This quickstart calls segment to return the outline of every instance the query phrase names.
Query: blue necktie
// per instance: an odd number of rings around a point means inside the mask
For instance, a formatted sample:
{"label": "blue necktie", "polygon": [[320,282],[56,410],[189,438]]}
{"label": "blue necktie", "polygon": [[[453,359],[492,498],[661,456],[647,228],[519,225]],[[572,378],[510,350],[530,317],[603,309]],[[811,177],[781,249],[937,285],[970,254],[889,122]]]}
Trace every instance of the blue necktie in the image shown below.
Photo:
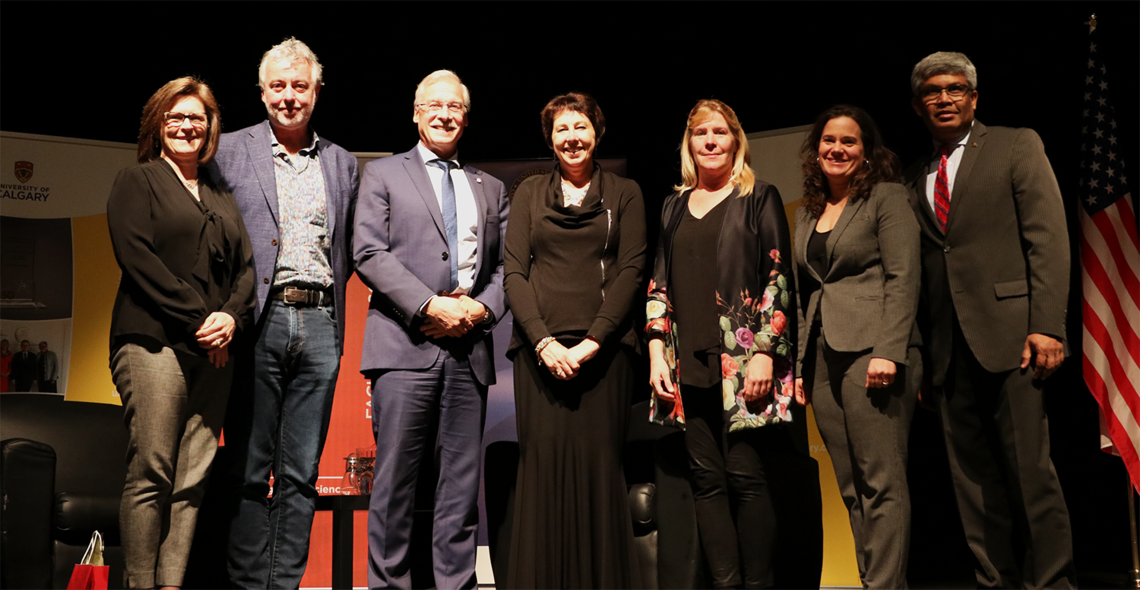
{"label": "blue necktie", "polygon": [[450,175],[451,170],[456,164],[447,160],[436,159],[430,162],[444,171],[441,185],[442,199],[442,213],[446,235],[448,243],[451,283],[451,292],[458,287],[458,246],[456,200],[454,183]]}

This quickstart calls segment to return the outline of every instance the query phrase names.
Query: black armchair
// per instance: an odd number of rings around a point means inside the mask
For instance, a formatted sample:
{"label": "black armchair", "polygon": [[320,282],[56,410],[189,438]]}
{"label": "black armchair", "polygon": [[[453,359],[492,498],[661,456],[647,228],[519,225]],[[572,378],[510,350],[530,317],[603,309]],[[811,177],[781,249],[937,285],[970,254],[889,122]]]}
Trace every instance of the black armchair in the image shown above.
{"label": "black armchair", "polygon": [[124,459],[128,440],[119,406],[64,401],[61,395],[0,394],[0,437],[4,438],[0,455],[0,483],[4,503],[0,516],[0,588],[65,588],[75,564],[79,562],[94,530],[99,530],[104,538],[106,563],[111,567],[110,588],[121,588],[123,578],[118,516],[125,475]]}

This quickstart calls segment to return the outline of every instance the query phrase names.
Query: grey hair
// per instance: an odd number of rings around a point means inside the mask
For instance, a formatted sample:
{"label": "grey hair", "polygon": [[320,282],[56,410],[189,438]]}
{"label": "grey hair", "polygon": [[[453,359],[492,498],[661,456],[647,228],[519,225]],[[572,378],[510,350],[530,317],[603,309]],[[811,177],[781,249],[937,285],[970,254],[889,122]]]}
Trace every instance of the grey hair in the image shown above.
{"label": "grey hair", "polygon": [[975,66],[966,55],[956,52],[936,52],[926,57],[916,64],[912,72],[911,81],[912,92],[914,96],[918,96],[922,84],[931,77],[942,74],[961,75],[965,77],[971,90],[977,90],[977,72]]}
{"label": "grey hair", "polygon": [[259,66],[259,86],[265,89],[267,64],[271,61],[287,60],[292,64],[302,60],[310,64],[313,80],[313,84],[318,87],[322,85],[322,68],[316,56],[306,44],[294,37],[290,37],[267,51],[263,56]]}
{"label": "grey hair", "polygon": [[465,108],[468,113],[471,111],[471,105],[470,94],[468,88],[454,72],[450,70],[437,70],[427,75],[417,86],[413,106],[420,104],[424,88],[438,81],[445,79],[449,79],[453,80],[461,86],[463,101]]}

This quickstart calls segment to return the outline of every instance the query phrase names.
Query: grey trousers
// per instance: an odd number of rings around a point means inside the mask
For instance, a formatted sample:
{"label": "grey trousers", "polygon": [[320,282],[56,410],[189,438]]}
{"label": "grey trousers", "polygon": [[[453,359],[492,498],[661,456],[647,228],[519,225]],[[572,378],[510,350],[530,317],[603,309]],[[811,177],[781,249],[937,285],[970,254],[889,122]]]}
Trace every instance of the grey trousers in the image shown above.
{"label": "grey trousers", "polygon": [[198,509],[201,504],[207,478],[219,441],[232,375],[233,359],[222,369],[215,369],[207,358],[180,353],[166,347],[154,353],[136,344],[124,344],[113,355],[111,365],[113,379],[124,406],[124,421],[129,433],[126,480],[120,511],[120,530],[126,564],[124,584],[129,588],[151,588],[165,586],[181,586],[195,530]]}
{"label": "grey trousers", "polygon": [[[831,458],[842,497],[848,510],[862,583],[865,588],[906,588],[906,575],[910,541],[910,507],[907,469],[909,429],[917,399],[916,376],[908,373],[922,371],[915,348],[910,356],[915,359],[915,371],[899,364],[893,385],[880,389],[866,389],[865,382],[869,363],[872,357],[869,351],[850,353],[831,350],[822,334],[818,334],[806,350],[809,359],[804,368],[805,389],[810,392],[818,428]],[[814,360],[814,372],[809,368]]]}

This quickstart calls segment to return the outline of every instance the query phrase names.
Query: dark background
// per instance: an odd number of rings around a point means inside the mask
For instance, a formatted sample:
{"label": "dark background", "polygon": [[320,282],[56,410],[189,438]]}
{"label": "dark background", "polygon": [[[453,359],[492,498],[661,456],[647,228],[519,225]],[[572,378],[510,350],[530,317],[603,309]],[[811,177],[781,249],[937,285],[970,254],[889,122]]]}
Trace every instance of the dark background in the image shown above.
{"label": "dark background", "polygon": [[[679,178],[678,147],[689,108],[700,98],[716,97],[734,107],[747,133],[810,124],[821,110],[843,101],[864,107],[878,121],[889,145],[908,163],[930,151],[928,133],[910,108],[909,74],[915,62],[935,50],[963,51],[979,70],[978,119],[990,125],[1033,127],[1040,133],[1066,199],[1072,235],[1075,230],[1082,95],[1089,54],[1087,21],[1091,11],[1099,15],[1098,57],[1107,60],[1124,162],[1137,166],[1140,2],[795,4],[744,3],[416,4],[372,3],[123,3],[71,4],[3,2],[0,35],[0,130],[134,143],[142,104],[167,80],[191,73],[211,84],[230,132],[266,118],[256,85],[261,53],[291,34],[308,43],[323,63],[325,83],[312,121],[319,133],[353,152],[405,152],[417,141],[411,106],[416,83],[433,69],[453,68],[470,88],[474,106],[460,154],[471,161],[550,157],[540,132],[538,112],[553,95],[572,90],[593,93],[604,110],[609,127],[597,155],[628,160],[629,174],[645,192],[652,239],[661,202]],[[1097,451],[1097,407],[1080,378],[1079,363],[1070,359],[1050,381],[1046,392],[1055,461],[1071,512],[1077,563],[1085,586],[1121,585],[1130,565],[1125,472],[1120,461]],[[912,493],[915,510],[911,576],[914,583],[970,582],[969,557],[962,544],[934,415],[919,411],[912,436]],[[1074,357],[1080,356],[1079,271],[1075,246],[1069,334]]]}

